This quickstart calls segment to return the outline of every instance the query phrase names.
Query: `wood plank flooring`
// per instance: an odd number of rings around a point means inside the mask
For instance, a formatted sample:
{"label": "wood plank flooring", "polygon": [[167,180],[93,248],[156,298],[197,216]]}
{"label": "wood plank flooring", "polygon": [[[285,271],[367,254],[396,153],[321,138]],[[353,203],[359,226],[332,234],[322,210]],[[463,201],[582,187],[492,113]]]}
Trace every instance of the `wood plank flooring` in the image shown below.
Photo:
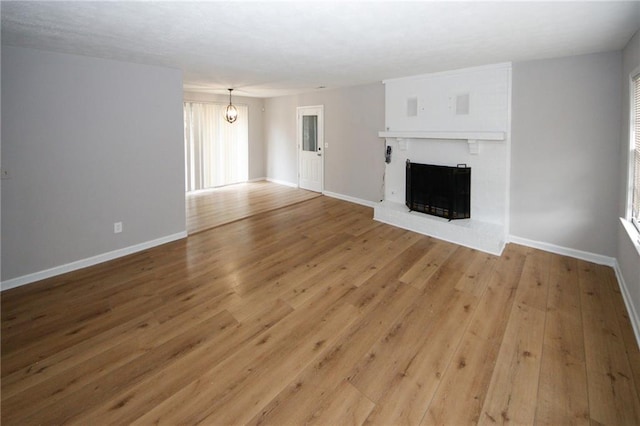
{"label": "wood plank flooring", "polygon": [[186,200],[187,232],[191,234],[212,228],[257,214],[283,207],[320,196],[321,194],[301,189],[289,187],[264,181],[257,181],[232,185],[195,192],[187,193]]}
{"label": "wood plank flooring", "polygon": [[511,244],[500,258],[373,221],[371,209],[326,197],[318,197],[283,208],[263,212],[153,249],[2,293],[2,347],[1,420],[4,425],[59,424],[245,424],[258,425],[311,424],[442,425],[511,423],[524,424],[640,425],[640,355],[612,269]]}

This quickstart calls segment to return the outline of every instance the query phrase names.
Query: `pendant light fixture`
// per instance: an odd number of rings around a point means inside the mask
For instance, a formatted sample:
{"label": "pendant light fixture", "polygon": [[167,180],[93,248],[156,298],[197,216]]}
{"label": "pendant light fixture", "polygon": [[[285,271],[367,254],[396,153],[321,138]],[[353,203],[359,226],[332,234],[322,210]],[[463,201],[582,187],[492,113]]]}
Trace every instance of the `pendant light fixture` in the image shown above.
{"label": "pendant light fixture", "polygon": [[238,114],[237,108],[232,104],[231,97],[231,93],[234,89],[228,89],[229,91],[229,104],[226,108],[224,116],[225,120],[230,123],[234,123],[237,120]]}

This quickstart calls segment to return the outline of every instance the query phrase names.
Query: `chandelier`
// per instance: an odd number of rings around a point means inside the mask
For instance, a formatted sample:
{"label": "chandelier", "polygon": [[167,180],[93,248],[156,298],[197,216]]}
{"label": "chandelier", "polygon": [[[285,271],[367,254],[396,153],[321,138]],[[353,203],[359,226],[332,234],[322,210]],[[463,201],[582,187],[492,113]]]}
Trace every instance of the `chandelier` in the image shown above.
{"label": "chandelier", "polygon": [[224,115],[225,120],[230,123],[234,123],[237,120],[238,114],[237,108],[232,104],[231,97],[231,93],[234,89],[228,89],[229,91],[229,105],[226,107]]}

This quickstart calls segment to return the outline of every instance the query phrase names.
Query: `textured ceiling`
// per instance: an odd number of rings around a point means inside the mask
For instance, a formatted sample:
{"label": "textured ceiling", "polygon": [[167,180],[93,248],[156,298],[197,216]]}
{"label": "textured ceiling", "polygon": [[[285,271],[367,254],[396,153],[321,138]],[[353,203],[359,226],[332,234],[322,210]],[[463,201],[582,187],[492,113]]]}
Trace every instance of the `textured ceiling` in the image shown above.
{"label": "textured ceiling", "polygon": [[320,86],[331,88],[368,83],[385,79],[492,63],[555,57],[621,49],[640,26],[640,2],[306,2],[3,2],[1,6],[2,44],[180,68],[183,72],[185,89],[225,93],[227,87],[234,87],[238,95],[265,97],[315,90]]}

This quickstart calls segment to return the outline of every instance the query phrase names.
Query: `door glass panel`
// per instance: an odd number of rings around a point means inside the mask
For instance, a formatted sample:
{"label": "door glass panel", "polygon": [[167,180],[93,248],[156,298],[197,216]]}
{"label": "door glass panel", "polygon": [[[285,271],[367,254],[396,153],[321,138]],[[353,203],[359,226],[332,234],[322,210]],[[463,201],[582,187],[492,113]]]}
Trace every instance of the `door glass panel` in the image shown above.
{"label": "door glass panel", "polygon": [[303,116],[302,131],[303,132],[302,136],[303,150],[313,152],[317,151],[317,116],[308,116]]}

